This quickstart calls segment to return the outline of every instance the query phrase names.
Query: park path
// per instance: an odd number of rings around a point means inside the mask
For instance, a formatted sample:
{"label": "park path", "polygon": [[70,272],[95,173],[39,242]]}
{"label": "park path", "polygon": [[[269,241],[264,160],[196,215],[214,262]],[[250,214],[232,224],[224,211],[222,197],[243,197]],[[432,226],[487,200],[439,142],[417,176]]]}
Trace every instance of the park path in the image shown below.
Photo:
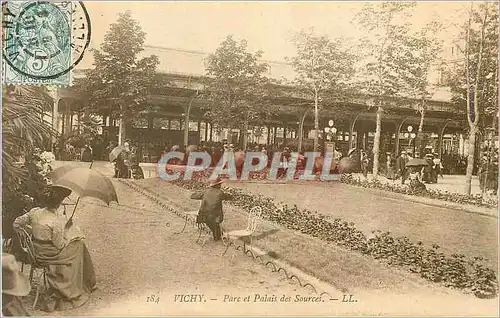
{"label": "park path", "polygon": [[[82,307],[71,311],[50,313],[50,315],[116,315],[120,316],[197,314],[195,315],[222,314],[235,315],[242,312],[241,304],[223,302],[224,295],[244,296],[258,294],[263,295],[315,296],[313,292],[284,277],[283,273],[272,272],[270,268],[256,263],[249,257],[243,257],[240,251],[232,262],[230,258],[232,252],[221,258],[224,248],[221,242],[215,242],[210,238],[205,246],[196,243],[197,234],[193,226],[188,226],[185,232],[178,235],[174,234],[182,229],[184,220],[177,216],[159,208],[148,199],[120,182],[113,180],[121,205],[114,204],[110,207],[90,198],[81,199],[74,221],[86,235],[86,242],[95,267],[99,289],[93,293],[90,301]],[[244,314],[272,313],[277,314],[281,311],[290,313],[307,313],[302,304],[252,303],[245,304]],[[203,294],[206,303],[177,303],[173,300],[176,294]],[[161,300],[157,303],[147,302],[147,297],[153,295]],[[47,315],[36,310],[35,315]]]}

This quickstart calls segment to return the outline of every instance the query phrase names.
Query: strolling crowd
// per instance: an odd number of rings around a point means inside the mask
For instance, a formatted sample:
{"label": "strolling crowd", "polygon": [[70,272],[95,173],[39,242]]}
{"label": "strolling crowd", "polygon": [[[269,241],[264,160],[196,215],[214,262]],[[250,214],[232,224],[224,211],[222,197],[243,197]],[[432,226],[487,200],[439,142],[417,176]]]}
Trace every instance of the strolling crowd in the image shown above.
{"label": "strolling crowd", "polygon": [[123,146],[116,158],[113,160],[115,168],[114,178],[126,178],[143,179],[144,175],[143,171],[139,164],[140,160],[137,153],[137,147],[130,145],[130,142],[126,141]]}
{"label": "strolling crowd", "polygon": [[[412,169],[414,170],[418,170],[419,174],[420,181],[424,183],[438,183],[438,176],[444,177],[442,172],[443,168],[441,161],[438,154],[434,153],[435,154],[426,154],[423,159],[425,163],[417,167],[420,169]],[[387,175],[395,177],[392,178],[388,177],[388,179],[397,179],[401,178],[401,182],[403,185],[408,178],[409,178],[410,170],[407,166],[408,162],[413,158],[406,151],[402,151],[400,155],[397,159],[393,160],[388,153],[387,168]]]}

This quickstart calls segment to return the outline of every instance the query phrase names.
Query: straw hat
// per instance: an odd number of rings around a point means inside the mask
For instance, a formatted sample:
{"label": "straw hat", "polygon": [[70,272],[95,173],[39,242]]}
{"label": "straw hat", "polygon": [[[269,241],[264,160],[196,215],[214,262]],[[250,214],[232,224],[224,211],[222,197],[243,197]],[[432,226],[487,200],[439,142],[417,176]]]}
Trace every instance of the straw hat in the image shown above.
{"label": "straw hat", "polygon": [[217,185],[222,184],[224,181],[225,180],[219,177],[217,177],[217,179],[210,184],[209,187],[213,187]]}
{"label": "straw hat", "polygon": [[27,278],[21,273],[20,268],[15,258],[12,254],[2,253],[2,293],[15,296],[25,296],[29,294],[30,290],[30,284]]}

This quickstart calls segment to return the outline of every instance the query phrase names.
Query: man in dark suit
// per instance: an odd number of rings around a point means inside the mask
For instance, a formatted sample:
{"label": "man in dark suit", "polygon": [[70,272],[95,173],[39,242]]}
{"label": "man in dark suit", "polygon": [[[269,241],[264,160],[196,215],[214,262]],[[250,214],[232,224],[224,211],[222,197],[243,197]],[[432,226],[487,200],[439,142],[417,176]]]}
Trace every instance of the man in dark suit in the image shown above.
{"label": "man in dark suit", "polygon": [[400,156],[397,158],[396,163],[397,174],[400,176],[401,176],[401,183],[404,184],[407,177],[407,173],[406,164],[408,162],[408,158],[406,152],[404,151],[402,151]]}
{"label": "man in dark suit", "polygon": [[213,234],[214,240],[217,241],[221,240],[222,231],[221,230],[220,223],[222,223],[223,219],[222,203],[224,195],[221,189],[221,185],[223,181],[220,179],[218,179],[214,182],[213,182],[203,196],[202,202],[200,208],[198,216],[198,223],[205,223],[209,227]]}

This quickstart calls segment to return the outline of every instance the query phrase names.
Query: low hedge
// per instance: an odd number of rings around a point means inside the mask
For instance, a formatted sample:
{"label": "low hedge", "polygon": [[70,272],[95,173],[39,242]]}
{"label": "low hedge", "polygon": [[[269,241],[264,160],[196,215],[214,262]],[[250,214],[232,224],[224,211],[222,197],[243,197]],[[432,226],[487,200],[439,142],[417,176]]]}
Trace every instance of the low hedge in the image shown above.
{"label": "low hedge", "polygon": [[351,185],[388,191],[404,194],[413,195],[462,204],[469,204],[477,206],[481,206],[491,208],[497,208],[498,204],[497,198],[486,199],[480,194],[469,195],[456,193],[451,193],[447,191],[441,191],[433,189],[428,189],[424,192],[418,192],[414,191],[408,186],[404,186],[394,183],[383,183],[378,180],[369,180],[351,175],[352,174],[343,174],[341,177],[341,182]]}
{"label": "low hedge", "polygon": [[[340,178],[340,182],[350,185],[382,190],[397,193],[424,197],[462,204],[468,204],[476,206],[498,209],[498,198],[495,196],[487,198],[482,196],[481,194],[473,194],[469,195],[445,191],[441,191],[434,189],[428,189],[425,191],[415,191],[407,185],[402,185],[398,183],[385,183],[378,180],[369,180],[365,178],[358,177],[349,173],[343,173]],[[259,172],[251,172],[249,175],[249,179],[256,180],[263,180],[267,179],[267,169]],[[196,180],[200,180],[208,178],[210,176],[211,170],[206,170],[202,172],[194,172],[192,177]],[[294,176],[297,180],[303,173],[303,171],[297,171]],[[284,179],[284,176],[277,179]]]}
{"label": "low hedge", "polygon": [[[471,292],[478,298],[492,298],[498,296],[497,279],[495,271],[484,266],[483,259],[479,257],[467,259],[465,255],[459,254],[446,255],[439,251],[439,245],[433,245],[431,249],[426,247],[420,242],[414,243],[406,236],[394,238],[389,232],[374,231],[372,237],[367,237],[363,232],[356,228],[354,222],[347,222],[338,218],[329,222],[324,215],[305,209],[299,209],[296,205],[290,206],[284,204],[276,205],[271,198],[246,193],[239,189],[231,188],[224,188],[232,205],[242,208],[247,211],[257,205],[262,207],[263,218],[281,225],[287,228],[331,242],[348,249],[369,255],[376,259],[384,261],[388,264],[404,268],[430,281],[442,283],[446,286]],[[204,179],[196,180],[178,180],[171,183],[189,190],[198,191],[206,189],[208,182]]]}

